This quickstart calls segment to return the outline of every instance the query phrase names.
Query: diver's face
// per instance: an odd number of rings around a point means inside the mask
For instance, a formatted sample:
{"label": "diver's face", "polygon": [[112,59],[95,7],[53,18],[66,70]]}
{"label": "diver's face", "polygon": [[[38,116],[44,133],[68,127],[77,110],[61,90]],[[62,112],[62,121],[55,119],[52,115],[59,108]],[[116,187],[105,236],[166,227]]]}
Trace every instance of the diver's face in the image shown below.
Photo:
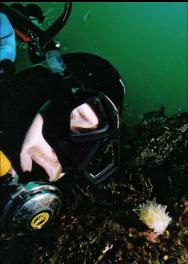
{"label": "diver's face", "polygon": [[[41,166],[46,172],[49,177],[49,181],[56,181],[63,176],[65,172],[58,159],[55,152],[43,136],[42,131],[43,123],[44,121],[42,115],[38,113],[32,123],[30,127],[25,136],[20,156],[21,158],[21,166],[24,171],[32,171],[32,162],[34,162]],[[89,129],[96,128],[99,123],[99,119],[95,113],[86,102],[73,110],[70,117],[70,127],[71,131],[75,133],[81,129]]]}

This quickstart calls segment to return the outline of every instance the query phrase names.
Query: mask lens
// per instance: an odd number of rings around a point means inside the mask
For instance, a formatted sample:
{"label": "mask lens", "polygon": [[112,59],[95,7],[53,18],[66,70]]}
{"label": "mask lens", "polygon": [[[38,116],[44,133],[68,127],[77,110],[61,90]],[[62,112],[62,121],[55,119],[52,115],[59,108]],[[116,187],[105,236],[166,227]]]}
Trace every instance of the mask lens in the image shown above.
{"label": "mask lens", "polygon": [[97,99],[89,103],[86,103],[82,104],[76,108],[71,112],[70,119],[70,127],[71,133],[73,136],[80,135],[85,135],[89,133],[94,132],[93,133],[106,130],[108,129],[108,125],[105,113],[101,103],[100,104],[100,100]]}
{"label": "mask lens", "polygon": [[114,166],[114,149],[112,143],[109,143],[99,149],[94,158],[91,162],[90,160],[87,170],[90,176],[95,177],[96,177],[104,172],[105,172],[110,169]]}

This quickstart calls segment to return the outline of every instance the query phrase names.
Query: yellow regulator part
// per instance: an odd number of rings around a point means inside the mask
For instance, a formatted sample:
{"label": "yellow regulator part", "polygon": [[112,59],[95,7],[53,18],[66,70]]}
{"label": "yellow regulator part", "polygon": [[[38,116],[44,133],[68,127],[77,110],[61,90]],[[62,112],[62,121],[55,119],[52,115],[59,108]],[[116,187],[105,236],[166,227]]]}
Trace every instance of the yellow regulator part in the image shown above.
{"label": "yellow regulator part", "polygon": [[50,214],[48,212],[44,211],[42,212],[41,212],[34,216],[34,217],[31,221],[31,225],[32,229],[41,229],[46,222],[47,224],[47,222],[49,219],[50,218]]}
{"label": "yellow regulator part", "polygon": [[12,167],[10,162],[8,158],[6,156],[1,150],[0,153],[0,177],[5,175],[11,168]]}

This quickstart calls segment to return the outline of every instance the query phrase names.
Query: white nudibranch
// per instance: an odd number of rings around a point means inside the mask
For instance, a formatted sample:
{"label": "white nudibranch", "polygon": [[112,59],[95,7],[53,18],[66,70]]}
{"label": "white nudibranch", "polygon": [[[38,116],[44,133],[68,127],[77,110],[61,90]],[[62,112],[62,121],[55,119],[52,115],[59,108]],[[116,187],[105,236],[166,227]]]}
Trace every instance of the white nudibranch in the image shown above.
{"label": "white nudibranch", "polygon": [[161,234],[165,231],[172,219],[173,218],[169,217],[168,212],[165,212],[167,207],[156,203],[156,199],[154,199],[151,201],[147,200],[145,204],[144,202],[141,206],[140,204],[139,207],[140,208],[132,210],[136,213],[137,213],[140,218],[140,219],[145,225],[154,230],[154,232],[160,235]]}

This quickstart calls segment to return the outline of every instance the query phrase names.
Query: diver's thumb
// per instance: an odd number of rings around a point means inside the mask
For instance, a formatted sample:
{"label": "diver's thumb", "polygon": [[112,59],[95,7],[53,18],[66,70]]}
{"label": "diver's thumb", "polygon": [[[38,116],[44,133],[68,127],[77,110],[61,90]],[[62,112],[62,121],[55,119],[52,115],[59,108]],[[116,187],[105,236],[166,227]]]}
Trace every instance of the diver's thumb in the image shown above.
{"label": "diver's thumb", "polygon": [[20,157],[20,164],[23,171],[23,172],[27,171],[31,172],[32,168],[32,160],[31,155],[27,152],[21,152]]}

